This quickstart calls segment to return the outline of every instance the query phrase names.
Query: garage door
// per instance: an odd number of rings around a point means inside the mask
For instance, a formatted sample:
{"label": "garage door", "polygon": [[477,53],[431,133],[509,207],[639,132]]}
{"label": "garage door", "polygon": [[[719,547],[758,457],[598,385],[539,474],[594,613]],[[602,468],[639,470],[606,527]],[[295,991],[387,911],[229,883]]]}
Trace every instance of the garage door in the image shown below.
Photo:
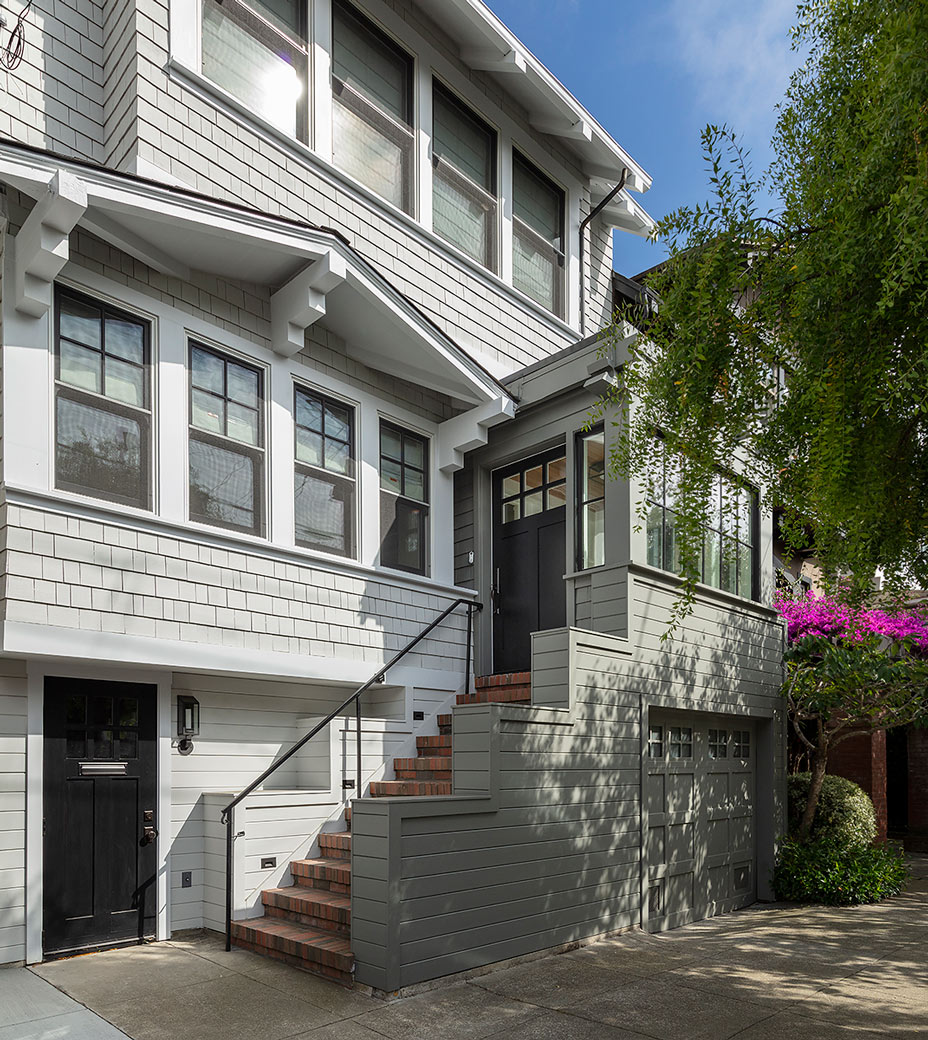
{"label": "garage door", "polygon": [[646,765],[647,852],[649,875],[647,915],[651,931],[660,931],[747,905],[756,899],[756,869],[754,823],[754,804],[756,739],[753,723],[741,717],[651,710]]}

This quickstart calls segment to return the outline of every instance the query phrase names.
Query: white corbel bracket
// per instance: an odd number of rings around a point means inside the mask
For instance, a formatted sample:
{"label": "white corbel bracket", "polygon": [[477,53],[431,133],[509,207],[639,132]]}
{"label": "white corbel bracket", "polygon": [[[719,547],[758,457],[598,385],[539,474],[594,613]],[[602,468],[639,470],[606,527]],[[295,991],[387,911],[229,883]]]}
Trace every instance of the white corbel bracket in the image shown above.
{"label": "white corbel bracket", "polygon": [[495,50],[489,49],[474,48],[461,51],[461,58],[471,69],[496,73],[505,73],[524,74],[527,69],[527,63],[524,54],[514,49],[501,53]]}
{"label": "white corbel bracket", "polygon": [[489,428],[514,417],[515,405],[513,398],[500,396],[440,424],[438,443],[438,465],[441,472],[451,474],[463,468],[465,453],[486,445]]}
{"label": "white corbel bracket", "polygon": [[15,306],[18,311],[36,318],[44,316],[52,306],[54,280],[69,259],[69,235],[87,209],[87,189],[80,179],[59,169],[49,183],[47,193],[37,201],[15,239]]}
{"label": "white corbel bracket", "polygon": [[344,258],[336,251],[330,249],[271,296],[271,320],[272,346],[275,352],[284,357],[292,357],[304,347],[306,329],[326,314],[326,295],[346,280],[347,266]]}

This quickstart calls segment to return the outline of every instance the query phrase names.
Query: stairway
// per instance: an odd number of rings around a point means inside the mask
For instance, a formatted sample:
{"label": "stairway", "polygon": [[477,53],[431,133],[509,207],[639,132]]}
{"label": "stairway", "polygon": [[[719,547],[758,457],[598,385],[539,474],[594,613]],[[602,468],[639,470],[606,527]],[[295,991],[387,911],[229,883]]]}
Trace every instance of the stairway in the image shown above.
{"label": "stairway", "polygon": [[[346,831],[319,834],[320,858],[291,861],[292,886],[263,891],[264,917],[232,922],[232,943],[349,986],[353,983],[353,956],[350,949],[351,807],[345,809]],[[417,758],[394,758],[395,780],[370,783],[370,797],[448,795],[452,793],[452,714],[438,715],[438,735],[416,737]],[[530,672],[477,677],[474,693],[457,695],[457,704],[498,702],[527,704],[530,700]]]}

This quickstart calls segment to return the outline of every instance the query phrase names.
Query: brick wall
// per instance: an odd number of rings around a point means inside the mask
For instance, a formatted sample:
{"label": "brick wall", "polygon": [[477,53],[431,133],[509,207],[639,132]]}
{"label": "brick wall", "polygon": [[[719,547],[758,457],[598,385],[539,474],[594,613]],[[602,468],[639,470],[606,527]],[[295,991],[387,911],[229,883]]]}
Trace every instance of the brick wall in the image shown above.
{"label": "brick wall", "polygon": [[908,730],[908,826],[910,835],[928,836],[928,730],[913,728]]}
{"label": "brick wall", "polygon": [[828,772],[851,780],[862,788],[873,801],[877,824],[877,840],[884,841],[887,835],[887,780],[886,757],[886,735],[883,730],[870,734],[862,734],[844,741],[833,749],[828,755]]}

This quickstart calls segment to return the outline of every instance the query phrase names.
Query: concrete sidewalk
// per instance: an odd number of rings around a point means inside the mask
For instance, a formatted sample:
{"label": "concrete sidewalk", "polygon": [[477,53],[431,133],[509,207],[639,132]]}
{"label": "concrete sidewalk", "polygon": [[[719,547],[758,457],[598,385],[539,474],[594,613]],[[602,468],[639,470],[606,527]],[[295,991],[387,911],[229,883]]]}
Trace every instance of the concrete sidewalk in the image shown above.
{"label": "concrete sidewalk", "polygon": [[[137,1040],[477,1040],[490,1037],[500,1040],[722,1040],[865,1040],[880,1037],[928,1038],[928,856],[913,858],[913,882],[901,897],[873,906],[847,909],[760,906],[657,936],[631,933],[565,953],[497,970],[486,970],[416,995],[389,1002],[344,989],[240,949],[227,954],[218,936],[207,935],[52,962],[33,971]],[[76,1040],[109,1040],[108,1034],[65,1032],[46,1035]],[[41,1037],[47,1034],[7,1033],[0,1029],[0,1040]]]}

